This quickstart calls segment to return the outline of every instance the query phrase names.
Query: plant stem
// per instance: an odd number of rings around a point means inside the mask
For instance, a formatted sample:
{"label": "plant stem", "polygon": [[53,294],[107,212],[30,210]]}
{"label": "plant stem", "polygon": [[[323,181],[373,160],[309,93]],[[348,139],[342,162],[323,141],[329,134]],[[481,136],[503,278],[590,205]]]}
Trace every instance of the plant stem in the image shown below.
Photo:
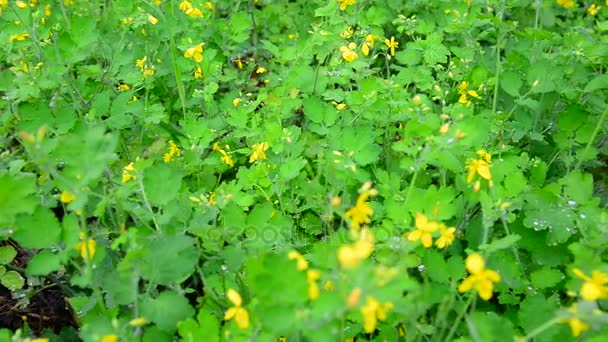
{"label": "plant stem", "polygon": [[537,335],[538,335],[559,322],[559,318],[554,318],[546,322],[525,336],[520,340],[522,342],[531,340],[531,339]]}
{"label": "plant stem", "polygon": [[603,124],[603,122],[608,112],[608,106],[607,106],[602,113],[592,134],[592,135],[584,149],[580,159],[575,167],[571,172],[573,172],[579,169],[583,161],[583,159],[587,154],[590,148],[598,134]]}

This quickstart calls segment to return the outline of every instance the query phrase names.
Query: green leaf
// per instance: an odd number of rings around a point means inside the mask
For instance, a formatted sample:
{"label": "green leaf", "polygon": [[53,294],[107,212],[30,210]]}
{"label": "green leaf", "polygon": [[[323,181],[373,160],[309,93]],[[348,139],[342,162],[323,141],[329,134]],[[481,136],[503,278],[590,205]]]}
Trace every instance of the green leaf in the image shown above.
{"label": "green leaf", "polygon": [[52,272],[57,270],[61,265],[61,255],[47,251],[43,251],[38,254],[34,255],[28,263],[26,270],[28,275],[46,275]]}
{"label": "green leaf", "polygon": [[423,264],[425,267],[425,272],[427,272],[430,278],[435,281],[441,283],[449,283],[449,274],[446,261],[444,259],[443,255],[437,251],[433,249],[428,249],[425,254],[423,258]]}
{"label": "green leaf", "polygon": [[580,170],[575,172],[571,173],[562,179],[561,181],[564,187],[564,194],[570,198],[579,203],[575,203],[569,204],[573,206],[585,204],[586,203],[593,198],[593,179],[592,175],[587,173],[582,173]]}
{"label": "green leaf", "polygon": [[[532,295],[522,302],[518,314],[520,325],[524,330],[524,332],[529,333],[554,317],[557,308],[555,304],[549,301],[541,294],[535,294],[537,295]],[[538,338],[542,338],[542,341],[546,341],[555,336],[555,329],[548,329],[538,335]]]}
{"label": "green leaf", "polygon": [[488,244],[479,245],[479,249],[485,251],[489,254],[491,254],[499,250],[500,250],[512,247],[522,237],[516,234],[512,234],[496,240],[495,240]]}
{"label": "green leaf", "polygon": [[592,92],[601,89],[607,89],[608,87],[608,75],[604,74],[597,76],[590,81],[585,87],[583,91],[586,92]]}
{"label": "green leaf", "polygon": [[153,206],[162,206],[174,200],[181,186],[182,180],[182,176],[181,172],[175,170],[165,164],[158,164],[160,165],[155,165],[145,170],[143,178],[144,189],[148,199]]}
{"label": "green leaf", "polygon": [[559,270],[548,268],[550,267],[545,267],[536,271],[531,274],[531,281],[534,287],[539,288],[547,288],[555,286],[565,278],[563,274]]}
{"label": "green leaf", "polygon": [[14,259],[17,254],[17,252],[13,246],[7,245],[8,246],[4,246],[0,247],[0,265],[4,265],[8,264]]}
{"label": "green leaf", "polygon": [[15,215],[22,213],[31,214],[38,204],[38,200],[33,195],[36,190],[36,186],[34,177],[29,177],[24,175],[17,177],[9,175],[0,175],[0,199],[0,227],[12,225]]}
{"label": "green leaf", "polygon": [[23,278],[18,272],[14,271],[9,271],[0,276],[0,283],[7,288],[12,291],[18,290],[22,288],[24,285],[24,280]]}
{"label": "green leaf", "polygon": [[165,291],[158,296],[157,298],[153,299],[148,298],[144,300],[141,306],[142,316],[147,319],[155,323],[158,328],[165,332],[172,333],[176,331],[178,322],[186,319],[194,315],[194,310],[191,306],[186,298],[173,291]]}
{"label": "green leaf", "polygon": [[281,165],[279,170],[279,174],[283,181],[287,181],[297,177],[302,169],[306,165],[306,161],[302,158],[295,159],[291,159]]}
{"label": "green leaf", "polygon": [[519,73],[511,71],[508,71],[501,75],[500,84],[503,90],[513,97],[517,97],[519,95],[519,91],[522,85],[522,79]]}
{"label": "green leaf", "polygon": [[194,247],[194,242],[192,238],[183,235],[173,236],[160,235],[148,240],[146,244],[145,252],[141,259],[141,276],[157,284],[161,284],[165,285],[182,281],[192,273],[198,260],[199,254],[198,250]]}
{"label": "green leaf", "polygon": [[12,237],[22,246],[28,248],[38,248],[38,249],[51,247],[59,241],[61,232],[61,228],[57,219],[51,210],[39,206],[31,215],[26,215],[22,214],[17,216],[15,225],[16,229]]}
{"label": "green leaf", "polygon": [[442,44],[443,38],[442,34],[437,32],[433,32],[427,36],[426,40],[420,42],[419,46],[422,47],[423,55],[426,64],[435,66],[436,64],[443,63],[447,63],[447,57],[450,53],[448,49]]}

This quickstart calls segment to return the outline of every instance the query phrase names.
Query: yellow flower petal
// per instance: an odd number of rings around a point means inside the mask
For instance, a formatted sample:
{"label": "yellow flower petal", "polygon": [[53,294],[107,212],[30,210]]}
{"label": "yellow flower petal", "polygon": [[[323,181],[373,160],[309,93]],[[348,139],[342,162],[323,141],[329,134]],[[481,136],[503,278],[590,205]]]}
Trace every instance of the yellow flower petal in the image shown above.
{"label": "yellow flower petal", "polygon": [[239,293],[235,290],[231,288],[227,290],[227,297],[235,306],[240,307],[242,303],[242,299]]}

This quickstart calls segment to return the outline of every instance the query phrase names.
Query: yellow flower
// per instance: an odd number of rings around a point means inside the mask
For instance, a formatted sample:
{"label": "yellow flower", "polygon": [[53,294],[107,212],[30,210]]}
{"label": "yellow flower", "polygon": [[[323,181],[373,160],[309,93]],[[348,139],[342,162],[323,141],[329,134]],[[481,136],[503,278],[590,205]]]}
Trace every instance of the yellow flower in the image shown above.
{"label": "yellow flower", "polygon": [[594,4],[592,4],[587,10],[587,11],[589,15],[593,16],[597,15],[597,14],[602,7],[602,6]]}
{"label": "yellow flower", "polygon": [[367,43],[364,42],[361,47],[361,50],[365,56],[368,56],[370,51],[370,49]]}
{"label": "yellow flower", "polygon": [[143,317],[140,317],[133,319],[130,321],[129,320],[129,325],[135,327],[140,327],[145,325],[148,323]]}
{"label": "yellow flower", "polygon": [[[477,151],[479,159],[471,159],[467,160],[466,165],[467,170],[468,168],[467,183],[471,183],[475,179],[475,175],[478,175],[485,179],[489,181],[489,185],[491,188],[493,184],[490,165],[491,161],[491,155],[482,149]],[[478,191],[481,185],[478,179],[474,186],[474,191]]]}
{"label": "yellow flower", "polygon": [[450,126],[450,123],[445,123],[443,124],[442,124],[439,130],[440,133],[443,134],[447,134],[449,130]]}
{"label": "yellow flower", "polygon": [[126,17],[121,20],[122,25],[123,24],[126,25],[130,24],[135,20],[131,17]]}
{"label": "yellow flower", "polygon": [[575,2],[572,0],[557,0],[557,3],[561,6],[567,9],[573,8],[575,6]]}
{"label": "yellow flower", "polygon": [[576,276],[584,280],[585,280],[581,288],[581,297],[585,300],[589,301],[593,301],[605,299],[608,299],[608,286],[606,286],[608,283],[608,274],[600,271],[592,271],[591,277],[587,276],[580,269],[576,268],[572,270]]}
{"label": "yellow flower", "polygon": [[366,182],[359,190],[359,195],[355,206],[347,211],[345,214],[346,218],[350,219],[350,224],[351,230],[355,231],[359,231],[362,225],[366,224],[371,222],[370,217],[373,213],[373,210],[367,202],[369,197],[377,195],[377,190],[371,188],[371,182]]}
{"label": "yellow flower", "polygon": [[234,166],[234,162],[230,156],[228,155],[226,151],[225,152],[222,148],[221,149],[217,143],[214,143],[213,148],[214,151],[217,151],[221,153],[222,154],[221,161],[231,167]]}
{"label": "yellow flower", "polygon": [[458,88],[458,93],[460,96],[458,102],[462,104],[467,104],[471,101],[468,99],[468,95],[469,96],[477,98],[479,97],[476,91],[472,90],[468,90],[469,83],[466,81],[462,81]]}
{"label": "yellow flower", "polygon": [[192,4],[188,1],[182,1],[179,5],[179,9],[184,12],[186,12],[188,10],[193,8]]}
{"label": "yellow flower", "polygon": [[373,48],[375,45],[375,41],[380,38],[376,35],[370,34],[367,34],[365,38],[366,43],[368,44],[370,48]]}
{"label": "yellow flower", "polygon": [[209,10],[213,10],[214,8],[214,6],[212,2],[206,2],[205,4],[205,8]]}
{"label": "yellow flower", "polygon": [[267,157],[265,153],[269,148],[269,144],[266,142],[260,142],[262,143],[254,144],[252,147],[253,151],[250,157],[249,162],[251,163],[261,159],[267,159]]}
{"label": "yellow flower", "polygon": [[18,8],[23,9],[28,8],[28,5],[23,1],[19,1],[21,0],[15,2],[15,3]]}
{"label": "yellow flower", "polygon": [[185,11],[185,14],[191,17],[203,17],[203,14],[201,10],[197,8],[192,8],[190,9]]}
{"label": "yellow flower", "polygon": [[560,320],[560,323],[568,323],[570,327],[573,337],[577,337],[583,332],[589,329],[588,324],[584,323],[578,316],[578,312],[577,303],[573,303],[568,310],[569,313],[571,313],[571,317],[567,319]]}
{"label": "yellow flower", "polygon": [[124,91],[128,91],[132,88],[127,84],[124,84],[122,83],[118,85],[117,89],[124,92]]}
{"label": "yellow flower", "polygon": [[353,268],[359,265],[361,261],[369,257],[373,251],[374,247],[374,237],[371,231],[367,228],[363,228],[358,234],[357,240],[352,245],[344,245],[339,248],[337,254],[338,260],[342,267],[347,268]]}
{"label": "yellow flower", "polygon": [[165,163],[169,163],[173,158],[175,156],[181,156],[181,151],[177,145],[171,140],[170,139],[169,144],[170,150],[163,156],[163,160]]}
{"label": "yellow flower", "polygon": [[440,236],[436,241],[435,244],[437,248],[442,249],[450,245],[451,245],[455,238],[454,234],[457,228],[453,227],[447,228],[444,224],[440,224],[439,227],[441,235]]}
{"label": "yellow flower", "polygon": [[263,67],[261,67],[261,66],[257,68],[256,71],[257,74],[262,74],[267,72],[267,69]]}
{"label": "yellow flower", "polygon": [[290,260],[294,260],[298,261],[296,267],[298,271],[303,271],[307,269],[308,267],[308,261],[297,251],[293,250],[288,253],[288,259]]}
{"label": "yellow flower", "polygon": [[45,16],[49,17],[50,15],[51,17],[52,11],[52,6],[47,4],[44,8],[44,12]]}
{"label": "yellow flower", "polygon": [[122,183],[125,183],[133,179],[136,179],[136,176],[132,173],[136,171],[136,170],[133,164],[133,162],[131,162],[123,168],[122,179]]}
{"label": "yellow flower", "polygon": [[372,333],[376,329],[378,320],[382,321],[386,320],[388,312],[392,309],[394,305],[390,302],[381,303],[373,297],[367,297],[365,305],[361,307],[360,311],[363,317],[363,325],[365,333]]}
{"label": "yellow flower", "polygon": [[468,256],[465,262],[467,269],[470,274],[466,279],[464,279],[458,288],[458,291],[462,293],[466,292],[472,289],[476,290],[481,298],[488,301],[492,296],[493,288],[493,283],[500,282],[500,275],[496,272],[485,268],[485,262],[482,256],[476,253],[475,253]]}
{"label": "yellow flower", "polygon": [[137,59],[135,64],[140,70],[141,71],[144,78],[145,79],[146,77],[154,75],[155,73],[154,67],[148,67],[147,62],[146,64],[147,58],[147,56],[145,56],[141,59]]}
{"label": "yellow flower", "polygon": [[427,217],[423,214],[418,212],[416,214],[415,225],[416,229],[413,231],[407,234],[407,239],[410,241],[416,241],[420,240],[425,248],[431,247],[433,243],[432,240],[432,233],[439,229],[439,225],[433,221],[429,221]]}
{"label": "yellow flower", "polygon": [[93,239],[89,238],[86,240],[86,244],[83,240],[86,236],[84,232],[80,232],[79,234],[80,238],[81,241],[76,244],[75,249],[78,250],[81,256],[84,260],[91,259],[94,257],[96,250],[96,241]]}
{"label": "yellow flower", "polygon": [[354,5],[356,2],[356,0],[337,0],[340,5],[339,9],[341,10],[345,10],[348,6]]}
{"label": "yellow flower", "polygon": [[63,190],[63,191],[60,196],[60,201],[63,203],[67,204],[72,202],[76,197],[74,194],[67,190]]}
{"label": "yellow flower", "polygon": [[239,105],[241,101],[241,99],[239,98],[234,98],[232,102],[233,106],[235,107]]}
{"label": "yellow flower", "polygon": [[198,66],[195,71],[194,74],[194,78],[196,79],[200,79],[204,78],[204,75],[201,66]]}
{"label": "yellow flower", "polygon": [[347,45],[349,46],[341,46],[340,49],[341,50],[343,59],[344,59],[349,62],[352,62],[358,58],[358,54],[353,50],[357,48],[356,44],[351,42]]}
{"label": "yellow flower", "polygon": [[150,24],[154,25],[158,24],[159,20],[157,18],[152,15],[148,15],[148,20]]}
{"label": "yellow flower", "polygon": [[340,35],[342,38],[347,39],[351,38],[354,31],[352,27],[347,27]]}
{"label": "yellow flower", "polygon": [[399,43],[395,41],[394,37],[392,35],[390,40],[388,39],[385,40],[385,43],[390,50],[391,56],[394,56],[395,54],[395,50],[399,45]]}
{"label": "yellow flower", "polygon": [[203,49],[203,44],[201,43],[187,49],[184,54],[184,57],[190,59],[188,58],[192,58],[198,63],[199,63],[203,61],[203,55],[202,57]]}
{"label": "yellow flower", "polygon": [[117,342],[119,341],[119,337],[117,335],[113,334],[109,334],[102,337],[101,342]]}
{"label": "yellow flower", "polygon": [[320,294],[320,290],[319,286],[317,282],[320,278],[320,274],[318,270],[311,269],[307,271],[307,281],[309,286],[308,291],[308,296],[310,300],[317,300]]}
{"label": "yellow flower", "polygon": [[233,306],[227,309],[224,316],[224,320],[227,321],[234,319],[237,325],[241,329],[247,329],[249,326],[249,314],[247,310],[241,306],[242,304],[242,300],[240,294],[236,290],[229,288],[227,294],[227,298],[232,302]]}
{"label": "yellow flower", "polygon": [[19,34],[14,34],[9,37],[9,42],[18,41],[24,41],[30,35],[27,33],[23,33]]}

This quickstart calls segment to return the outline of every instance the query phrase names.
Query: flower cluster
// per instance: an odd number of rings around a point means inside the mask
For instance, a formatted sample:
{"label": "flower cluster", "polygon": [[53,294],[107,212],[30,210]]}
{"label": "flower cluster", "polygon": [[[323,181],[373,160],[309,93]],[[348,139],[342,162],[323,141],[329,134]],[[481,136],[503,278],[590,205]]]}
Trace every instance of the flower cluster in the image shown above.
{"label": "flower cluster", "polygon": [[359,232],[352,232],[355,241],[351,244],[342,246],[338,249],[337,256],[338,260],[342,267],[347,268],[353,268],[359,265],[361,261],[367,259],[373,251],[375,242],[373,234],[369,228],[364,228]]}
{"label": "flower cluster", "polygon": [[247,329],[249,326],[249,314],[247,310],[242,307],[242,299],[239,293],[235,290],[230,288],[227,292],[227,297],[233,305],[226,310],[224,316],[224,320],[227,321],[234,319],[237,325],[241,329]]}
{"label": "flower cluster", "polygon": [[[584,281],[580,288],[580,297],[587,302],[595,302],[595,301],[608,299],[608,274],[598,270],[594,270],[591,272],[591,276],[586,275],[583,271],[575,267],[573,270],[574,275]],[[583,332],[589,330],[589,324],[585,323],[581,317],[577,303],[573,303],[568,310],[569,317],[561,320],[558,322],[569,324],[573,336],[578,337]]]}
{"label": "flower cluster", "polygon": [[95,254],[96,250],[96,240],[89,238],[87,238],[85,232],[80,232],[79,235],[81,241],[76,244],[75,249],[79,252],[81,257],[85,260],[89,260],[93,258]]}
{"label": "flower cluster", "polygon": [[337,1],[340,5],[339,9],[343,11],[344,9],[345,11],[347,7],[355,4],[356,2],[356,0],[337,0]]}
{"label": "flower cluster", "polygon": [[360,311],[363,317],[363,328],[366,333],[372,333],[376,329],[378,320],[382,321],[386,320],[388,312],[394,307],[393,303],[389,302],[381,303],[373,297],[369,296],[366,299],[366,303],[361,307]]}
{"label": "flower cluster", "polygon": [[180,148],[171,140],[169,142],[169,152],[168,152],[163,156],[163,160],[165,163],[169,163],[173,158],[175,156],[181,156],[182,153]]}
{"label": "flower cluster", "polygon": [[296,267],[298,271],[306,271],[307,273],[308,292],[308,296],[310,300],[315,300],[319,298],[320,292],[320,288],[318,284],[318,280],[320,279],[321,275],[319,271],[315,269],[309,269],[308,267],[309,265],[307,260],[298,252],[294,250],[288,253],[288,260],[296,260]]}
{"label": "flower cluster", "polygon": [[569,9],[574,8],[575,4],[575,1],[573,0],[557,0],[557,3],[564,8]]}
{"label": "flower cluster", "polygon": [[269,148],[269,146],[268,142],[263,142],[255,144],[252,147],[253,150],[249,160],[250,164],[258,160],[264,160],[268,159],[265,153]]}
{"label": "flower cluster", "polygon": [[[352,62],[356,60],[359,56],[356,51],[358,46],[355,42],[351,42],[346,45],[341,46],[339,49],[342,55],[342,58],[348,62]],[[365,35],[363,43],[361,45],[361,51],[365,56],[369,56],[370,52],[375,46],[375,41],[379,39],[378,35],[370,34]],[[395,49],[400,45],[393,36],[389,39],[385,39],[385,44],[389,51],[391,56],[395,56]],[[353,36],[354,32],[352,28],[353,27],[349,27],[339,35],[345,39],[349,39]]]}
{"label": "flower cluster", "polygon": [[155,70],[153,65],[148,63],[147,62],[147,56],[145,56],[141,59],[137,59],[135,64],[140,70],[144,79],[155,74]]}
{"label": "flower cluster", "polygon": [[351,230],[356,232],[360,230],[362,225],[370,223],[370,218],[373,213],[373,210],[367,201],[371,197],[375,196],[378,194],[377,190],[372,188],[372,182],[366,182],[359,190],[359,195],[357,200],[355,206],[350,209],[345,213],[345,217],[350,220],[350,226]]}
{"label": "flower cluster", "polygon": [[[213,148],[213,150],[219,152],[222,156],[220,159],[222,162],[230,167],[232,167],[234,166],[234,162],[233,160],[224,149],[223,149],[216,143],[214,143]],[[226,144],[226,148],[229,148],[228,144],[227,146]]]}
{"label": "flower cluster", "polygon": [[462,81],[458,87],[458,93],[460,96],[458,102],[465,105],[470,103],[469,95],[471,97],[478,98],[479,96],[475,90],[468,90],[469,84],[470,83],[466,81]]}
{"label": "flower cluster", "polygon": [[579,269],[575,268],[573,272],[576,276],[584,280],[580,293],[582,298],[587,301],[595,301],[599,300],[608,299],[608,274],[600,271],[595,270],[591,272],[591,277],[588,276]]}
{"label": "flower cluster", "polygon": [[134,173],[136,170],[133,164],[133,162],[131,162],[123,168],[122,179],[122,183],[125,183],[133,179],[136,179],[136,177],[134,174]]}
{"label": "flower cluster", "polygon": [[455,238],[454,234],[457,228],[453,227],[446,227],[445,224],[433,221],[429,221],[427,217],[423,214],[418,212],[415,219],[415,230],[407,234],[407,239],[410,241],[416,241],[420,240],[425,248],[430,248],[433,244],[433,234],[439,230],[439,238],[434,242],[438,249],[442,249],[452,244]]}
{"label": "flower cluster", "polygon": [[[494,186],[493,185],[491,170],[491,154],[482,149],[481,149],[476,152],[479,158],[475,159],[471,159],[467,160],[466,165],[467,170],[468,168],[467,183],[471,183],[476,177],[474,176],[478,175],[482,178],[487,180],[490,187]],[[481,184],[479,178],[475,183],[473,188],[475,192],[479,191]]]}
{"label": "flower cluster", "polygon": [[500,276],[496,271],[490,270],[485,268],[485,261],[483,257],[477,253],[473,253],[466,258],[465,265],[467,270],[471,275],[462,281],[457,290],[462,293],[469,291],[474,288],[482,299],[487,300],[491,299],[493,292],[494,283],[500,282]]}
{"label": "flower cluster", "polygon": [[[195,6],[189,1],[182,1],[179,5],[179,9],[183,12],[188,16],[195,18],[200,18],[204,17],[204,15],[201,9]],[[206,2],[204,6],[205,9],[209,10],[213,10],[214,6],[212,2]]]}

